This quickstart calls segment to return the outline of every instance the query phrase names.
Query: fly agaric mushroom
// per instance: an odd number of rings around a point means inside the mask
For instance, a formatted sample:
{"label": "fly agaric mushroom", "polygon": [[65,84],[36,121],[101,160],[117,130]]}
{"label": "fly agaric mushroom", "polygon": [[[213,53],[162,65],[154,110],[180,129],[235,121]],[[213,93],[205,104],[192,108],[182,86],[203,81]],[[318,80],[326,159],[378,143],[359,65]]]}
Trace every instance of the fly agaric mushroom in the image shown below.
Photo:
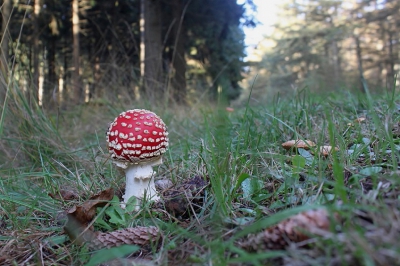
{"label": "fly agaric mushroom", "polygon": [[111,123],[107,132],[108,149],[112,159],[117,166],[123,168],[126,174],[126,189],[123,198],[124,202],[123,207],[133,195],[139,199],[143,199],[145,192],[148,198],[155,200],[159,199],[155,189],[154,179],[152,177],[154,173],[152,167],[161,164],[162,160],[161,156],[166,152],[168,145],[168,134],[166,125],[156,114],[150,111],[141,109],[133,109],[122,113]]}

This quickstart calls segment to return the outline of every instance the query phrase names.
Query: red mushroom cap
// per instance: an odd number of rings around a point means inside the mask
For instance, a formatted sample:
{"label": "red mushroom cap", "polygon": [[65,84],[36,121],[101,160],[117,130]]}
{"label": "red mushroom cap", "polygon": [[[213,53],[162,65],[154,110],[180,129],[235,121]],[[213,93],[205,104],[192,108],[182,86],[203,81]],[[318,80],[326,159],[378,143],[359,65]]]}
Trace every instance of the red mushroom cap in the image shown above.
{"label": "red mushroom cap", "polygon": [[141,109],[133,109],[122,113],[110,124],[107,134],[106,132],[109,152],[114,160],[125,162],[138,163],[144,161],[153,161],[158,159],[162,154],[166,152],[168,145],[168,134],[166,125],[156,114],[150,111]]}

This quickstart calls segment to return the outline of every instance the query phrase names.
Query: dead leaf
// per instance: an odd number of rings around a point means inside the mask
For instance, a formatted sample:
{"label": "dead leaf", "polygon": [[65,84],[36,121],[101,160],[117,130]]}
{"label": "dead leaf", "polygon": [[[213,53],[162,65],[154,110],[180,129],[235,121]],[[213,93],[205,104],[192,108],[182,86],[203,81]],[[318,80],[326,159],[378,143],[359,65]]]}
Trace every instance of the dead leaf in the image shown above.
{"label": "dead leaf", "polygon": [[396,138],[400,137],[400,123],[397,123],[393,125],[392,133],[394,138]]}
{"label": "dead leaf", "polygon": [[52,193],[48,193],[48,195],[52,198],[56,200],[64,201],[68,201],[76,199],[80,198],[79,197],[79,196],[75,191],[71,190],[64,189],[60,189],[58,193],[54,194]]}
{"label": "dead leaf", "polygon": [[297,140],[291,140],[286,142],[282,144],[282,147],[287,150],[294,148],[302,148],[306,150],[308,150],[312,147],[317,145],[313,142],[309,140],[305,140],[305,141],[299,139]]}
{"label": "dead leaf", "polygon": [[355,119],[354,122],[359,123],[361,123],[365,121],[367,119],[364,117],[359,117]]}
{"label": "dead leaf", "polygon": [[72,215],[79,222],[84,226],[89,224],[95,216],[96,214],[96,208],[105,206],[113,197],[114,195],[114,190],[113,188],[109,188],[91,197],[81,205],[79,206],[75,206],[68,211],[68,214]]}
{"label": "dead leaf", "polygon": [[[96,208],[105,206],[114,196],[114,188],[109,188],[91,197],[81,205],[77,206],[73,206],[70,210],[67,211],[67,217],[68,219],[66,224],[64,227],[65,232],[67,233],[72,241],[76,240],[76,238],[80,238],[82,233],[86,230],[92,228],[87,228],[92,221],[96,214]],[[90,237],[84,236],[83,239],[77,239],[81,242],[86,240],[85,239]]]}

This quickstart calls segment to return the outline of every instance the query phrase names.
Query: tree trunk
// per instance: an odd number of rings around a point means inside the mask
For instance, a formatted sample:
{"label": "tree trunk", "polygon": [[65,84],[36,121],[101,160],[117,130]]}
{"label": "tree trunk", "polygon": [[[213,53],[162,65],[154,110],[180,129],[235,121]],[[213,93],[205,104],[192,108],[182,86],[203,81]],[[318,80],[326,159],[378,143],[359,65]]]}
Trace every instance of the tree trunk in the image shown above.
{"label": "tree trunk", "polygon": [[30,94],[28,98],[31,103],[31,101],[35,102],[39,102],[38,92],[39,90],[39,74],[40,76],[39,61],[40,50],[39,43],[39,20],[38,22],[40,12],[41,10],[41,5],[40,0],[35,0],[34,5],[34,12],[32,17],[33,27],[33,59],[32,57],[33,63],[33,77],[32,86],[30,90]]}
{"label": "tree trunk", "polygon": [[10,16],[11,14],[12,0],[4,0],[3,5],[1,9],[2,13],[2,27],[1,31],[2,37],[1,49],[0,68],[1,73],[0,74],[0,105],[3,105],[7,89],[9,68],[8,62],[9,58],[9,33],[8,29]]}
{"label": "tree trunk", "polygon": [[47,66],[48,70],[47,71],[48,75],[43,98],[45,99],[46,104],[49,109],[53,108],[55,103],[57,103],[56,90],[57,86],[56,67],[56,40],[55,36],[51,36],[49,39],[48,48],[47,60],[48,64]]}
{"label": "tree trunk", "polygon": [[174,74],[171,81],[171,85],[173,90],[173,98],[177,103],[184,104],[186,103],[186,69],[185,50],[186,36],[183,21],[185,9],[182,0],[175,0],[172,2],[173,8],[173,16],[175,21],[173,26],[172,33],[174,43],[172,60],[171,64],[172,64]]}
{"label": "tree trunk", "polygon": [[362,54],[359,37],[358,36],[354,36],[354,38],[356,46],[356,53],[358,65],[358,69],[360,78],[360,90],[364,93],[366,93],[367,88],[366,87],[366,81],[364,77],[363,67],[362,60]]}
{"label": "tree trunk", "polygon": [[79,0],[72,0],[72,20],[73,28],[72,26],[73,40],[73,63],[72,82],[73,102],[78,105],[81,101],[82,95],[81,91],[80,74],[80,46],[79,35],[80,31],[79,12]]}
{"label": "tree trunk", "polygon": [[387,55],[388,60],[387,65],[387,69],[386,88],[388,89],[395,88],[394,79],[395,81],[395,72],[394,68],[395,64],[395,58],[396,56],[394,55],[393,46],[394,39],[393,38],[393,33],[389,28],[387,31],[388,38],[387,43],[389,44],[388,47],[388,57]]}
{"label": "tree trunk", "polygon": [[338,89],[339,85],[339,83],[342,79],[342,76],[340,64],[340,57],[338,44],[336,40],[333,40],[331,44],[332,48],[332,53],[333,53],[332,57],[332,61],[334,73],[335,83],[335,89]]}
{"label": "tree trunk", "polygon": [[146,96],[153,101],[162,97],[163,88],[162,67],[162,51],[163,43],[162,45],[161,8],[161,2],[158,0],[142,0],[141,3],[142,11],[141,28],[143,31],[141,35],[142,38],[141,43],[141,56],[144,57],[141,61],[141,72],[143,84],[142,83]]}
{"label": "tree trunk", "polygon": [[[44,93],[44,98],[47,104],[47,108],[52,109],[56,106],[58,102],[57,95],[58,88],[57,84],[58,80],[56,73],[56,63],[57,41],[58,37],[60,33],[55,15],[51,15],[51,21],[49,24],[50,31],[51,33],[47,41],[47,80]],[[55,10],[55,2],[51,0],[49,4],[50,6],[50,10]]]}
{"label": "tree trunk", "polygon": [[[342,79],[341,60],[339,47],[337,38],[335,36],[335,38],[332,42],[333,63],[335,81],[336,87],[335,85],[335,89],[338,89],[339,83]],[[333,28],[335,27],[334,21],[338,16],[338,10],[336,5],[334,8],[334,16],[331,17],[330,23],[330,27]]]}
{"label": "tree trunk", "polygon": [[[377,86],[381,87],[385,87],[386,85],[386,77],[383,76],[384,70],[385,69],[386,71],[386,66],[384,61],[383,60],[379,60],[379,64],[377,66],[378,70],[377,71],[377,83],[376,81]],[[384,22],[382,21],[380,21],[378,25],[379,25],[380,39],[383,40],[385,39],[385,29]],[[386,55],[383,48],[383,51],[379,52],[379,57],[382,58],[386,56]],[[377,5],[376,1],[374,4],[375,6],[375,10],[377,9],[376,5]]]}
{"label": "tree trunk", "polygon": [[[69,66],[68,63],[68,53],[64,51],[63,58],[63,65],[64,66],[60,67],[59,74],[58,93],[59,93],[58,98],[58,107],[64,109],[66,105],[66,101],[68,100],[68,95],[66,83],[67,79],[67,71]],[[63,41],[63,47],[68,47],[68,43],[67,38],[64,37],[62,43]]]}

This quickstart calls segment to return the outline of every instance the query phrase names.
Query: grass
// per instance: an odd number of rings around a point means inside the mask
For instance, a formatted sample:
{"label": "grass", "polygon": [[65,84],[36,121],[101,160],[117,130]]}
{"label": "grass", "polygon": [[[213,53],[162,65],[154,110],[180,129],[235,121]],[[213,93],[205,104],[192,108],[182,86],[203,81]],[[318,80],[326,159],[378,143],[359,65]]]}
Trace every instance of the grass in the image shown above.
{"label": "grass", "polygon": [[[167,110],[153,110],[161,116],[169,127],[170,137],[170,149],[164,157],[164,164],[159,166],[157,178],[167,178],[178,184],[196,175],[207,177],[209,182],[200,210],[188,217],[165,217],[146,202],[139,213],[120,213],[117,203],[99,209],[94,224],[96,231],[110,231],[138,225],[159,227],[165,236],[160,248],[142,256],[145,260],[161,265],[394,265],[400,262],[400,223],[399,200],[400,100],[397,95],[388,93],[381,96],[355,95],[345,92],[326,95],[313,95],[302,91],[292,97],[278,98],[259,106],[243,105],[231,113],[217,106],[207,106],[195,109],[173,107]],[[101,261],[100,254],[83,246],[72,243],[63,231],[66,210],[85,201],[91,196],[110,187],[120,187],[125,178],[108,159],[104,134],[110,121],[122,111],[133,107],[125,105],[80,106],[74,110],[49,113],[36,107],[30,109],[23,94],[11,93],[5,112],[0,145],[0,221],[0,264],[19,265],[91,265],[91,258]],[[297,213],[323,206],[340,218],[332,222],[330,234],[312,238],[306,243],[293,243],[285,249],[250,252],[240,249],[240,243],[250,235],[257,233]],[[327,157],[301,150],[297,152],[284,150],[281,145],[285,141],[298,138],[311,140],[320,145],[330,145],[340,148]],[[72,200],[56,200],[48,194],[58,195],[62,189],[70,191],[76,195]],[[130,253],[129,248],[124,247],[110,252],[118,258]],[[358,116],[367,118],[363,123],[353,122]],[[120,265],[128,263],[130,259],[119,259]]]}

